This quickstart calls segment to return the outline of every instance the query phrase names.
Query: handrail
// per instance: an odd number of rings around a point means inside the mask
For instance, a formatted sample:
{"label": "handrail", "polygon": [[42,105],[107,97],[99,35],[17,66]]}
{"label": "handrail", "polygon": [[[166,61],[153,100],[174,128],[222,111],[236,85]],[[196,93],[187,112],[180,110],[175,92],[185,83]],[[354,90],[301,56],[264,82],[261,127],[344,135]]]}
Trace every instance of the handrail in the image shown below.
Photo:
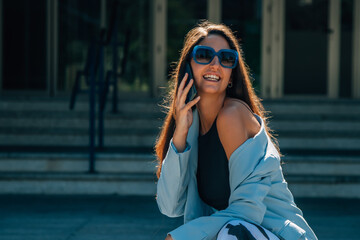
{"label": "handrail", "polygon": [[[77,95],[81,92],[89,93],[89,173],[95,173],[95,157],[96,149],[95,142],[96,130],[95,126],[96,112],[96,95],[99,94],[98,105],[98,140],[99,148],[103,148],[104,144],[104,113],[108,91],[111,84],[114,87],[112,103],[113,103],[113,112],[117,112],[117,80],[124,72],[126,65],[126,58],[128,50],[129,39],[130,31],[128,31],[125,37],[124,50],[124,57],[121,63],[121,73],[117,73],[118,57],[118,53],[117,49],[119,45],[116,32],[118,23],[117,14],[117,1],[114,1],[109,31],[101,30],[99,40],[92,41],[89,48],[84,70],[77,72],[75,82],[73,87],[69,106],[70,110],[74,109]],[[111,42],[113,50],[113,63],[112,70],[107,71],[104,82],[104,48]],[[84,76],[89,89],[85,90],[80,90],[80,81],[82,76]],[[114,79],[111,82],[110,78]]]}
{"label": "handrail", "polygon": [[[105,30],[103,29],[100,35],[100,40],[97,45],[94,64],[93,67],[90,67],[89,85],[90,85],[89,98],[89,173],[95,173],[95,151],[96,153],[95,144],[95,140],[96,130],[95,125],[96,113],[95,109],[96,105],[95,106],[96,100],[96,87],[98,84],[98,90],[100,94],[103,90],[104,84],[103,85],[104,63],[104,48],[105,46],[103,41],[102,41],[105,35]],[[103,121],[103,114],[99,114],[99,128],[103,129],[104,126]],[[99,79],[100,80],[96,81],[97,74]],[[99,138],[103,139],[103,136],[99,135]],[[103,146],[103,142],[102,142],[100,146],[101,147]],[[100,110],[100,103],[99,108]]]}
{"label": "handrail", "polygon": [[116,39],[112,41],[113,53],[113,63],[112,70],[109,70],[106,72],[104,86],[100,102],[102,111],[105,109],[106,105],[106,101],[109,91],[109,85],[113,85],[114,89],[114,93],[112,99],[112,112],[115,113],[117,112],[117,89],[116,91],[117,85],[117,79],[123,77],[126,67],[130,38],[131,31],[129,28],[126,32],[123,48],[124,50],[123,58],[121,60],[121,71],[117,73],[117,64],[118,66],[117,59],[119,58],[116,50],[119,45],[116,40]]}

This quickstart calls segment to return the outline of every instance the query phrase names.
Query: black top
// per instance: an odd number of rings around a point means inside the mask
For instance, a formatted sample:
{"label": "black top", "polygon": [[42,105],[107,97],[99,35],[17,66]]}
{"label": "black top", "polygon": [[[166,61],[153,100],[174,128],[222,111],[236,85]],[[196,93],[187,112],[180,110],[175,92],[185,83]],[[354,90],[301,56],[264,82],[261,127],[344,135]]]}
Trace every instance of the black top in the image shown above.
{"label": "black top", "polygon": [[224,149],[219,138],[216,125],[216,118],[208,133],[198,137],[198,162],[197,175],[198,191],[201,198],[205,203],[219,210],[227,208],[230,195],[228,160]]}

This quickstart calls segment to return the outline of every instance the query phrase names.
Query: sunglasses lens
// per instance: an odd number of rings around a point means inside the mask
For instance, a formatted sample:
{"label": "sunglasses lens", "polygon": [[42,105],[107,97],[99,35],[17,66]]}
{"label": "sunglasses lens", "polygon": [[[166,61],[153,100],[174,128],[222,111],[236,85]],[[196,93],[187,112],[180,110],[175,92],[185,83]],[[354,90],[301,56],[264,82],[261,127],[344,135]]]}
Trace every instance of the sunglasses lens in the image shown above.
{"label": "sunglasses lens", "polygon": [[195,58],[197,62],[206,64],[211,62],[212,58],[213,58],[214,54],[211,50],[202,48],[198,48],[200,49],[197,49],[195,54]]}
{"label": "sunglasses lens", "polygon": [[237,52],[233,50],[229,49],[223,49],[218,52],[215,52],[212,48],[205,46],[196,46],[194,49],[193,55],[195,62],[199,63],[200,64],[208,64],[213,60],[215,56],[218,56],[221,65],[226,68],[234,68],[236,67],[237,59]]}
{"label": "sunglasses lens", "polygon": [[236,55],[234,53],[230,52],[222,52],[220,56],[221,56],[221,64],[226,67],[233,67],[235,65],[236,61]]}

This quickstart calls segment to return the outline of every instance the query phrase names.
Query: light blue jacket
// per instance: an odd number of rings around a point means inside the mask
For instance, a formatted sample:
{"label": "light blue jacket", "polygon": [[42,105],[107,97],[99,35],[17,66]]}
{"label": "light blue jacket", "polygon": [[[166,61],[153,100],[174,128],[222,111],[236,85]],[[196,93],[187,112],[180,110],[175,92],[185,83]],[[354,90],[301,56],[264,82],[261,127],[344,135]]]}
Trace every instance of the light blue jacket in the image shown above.
{"label": "light blue jacket", "polygon": [[231,194],[229,200],[229,205],[226,209],[218,211],[204,203],[199,196],[196,177],[198,157],[198,146],[199,118],[196,108],[193,112],[193,123],[189,130],[187,138],[188,149],[181,153],[177,153],[171,143],[166,156],[162,164],[162,170],[157,185],[157,203],[161,212],[170,217],[176,217],[184,215],[185,224],[170,232],[174,240],[209,240],[215,239],[220,229],[228,222],[235,219],[240,219],[260,225],[277,235],[280,239],[291,240],[305,239],[316,240],[316,236],[303,217],[301,210],[295,205],[293,197],[287,186],[282,173],[279,154],[265,131],[263,121],[258,115],[254,114],[261,125],[259,132],[252,138],[248,139],[231,154],[229,161],[229,173]]}

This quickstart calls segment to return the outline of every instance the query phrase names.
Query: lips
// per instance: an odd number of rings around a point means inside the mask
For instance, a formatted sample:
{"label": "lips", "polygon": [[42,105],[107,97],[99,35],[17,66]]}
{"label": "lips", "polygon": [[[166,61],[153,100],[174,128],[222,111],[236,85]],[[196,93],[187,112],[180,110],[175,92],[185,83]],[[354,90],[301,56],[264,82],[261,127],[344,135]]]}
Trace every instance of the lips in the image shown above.
{"label": "lips", "polygon": [[212,74],[206,74],[202,77],[206,80],[209,81],[217,82],[220,81],[220,77],[216,75]]}

